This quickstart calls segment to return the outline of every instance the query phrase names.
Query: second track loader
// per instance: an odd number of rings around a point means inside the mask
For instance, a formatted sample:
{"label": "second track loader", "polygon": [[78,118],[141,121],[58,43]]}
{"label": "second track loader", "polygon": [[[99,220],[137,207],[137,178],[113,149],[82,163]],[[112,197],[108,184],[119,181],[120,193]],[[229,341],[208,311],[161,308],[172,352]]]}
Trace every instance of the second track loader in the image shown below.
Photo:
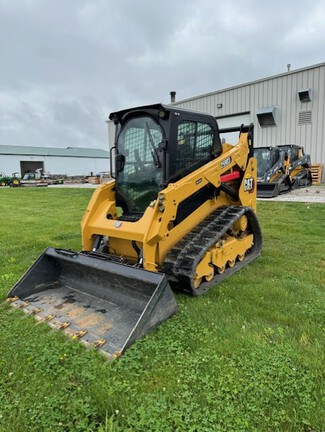
{"label": "second track loader", "polygon": [[291,145],[281,145],[277,146],[280,150],[283,155],[288,155],[289,163],[289,173],[292,189],[296,189],[302,187],[308,187],[312,185],[311,162],[310,155],[304,153],[304,148],[298,145]]}
{"label": "second track loader", "polygon": [[290,164],[288,155],[286,151],[282,151],[277,147],[259,147],[254,149],[254,156],[256,157],[258,166],[257,183],[257,197],[264,198],[270,198],[275,197],[281,193],[290,191],[292,187],[291,184],[291,180],[289,174],[289,170]]}
{"label": "second track loader", "polygon": [[99,349],[110,357],[118,357],[135,341],[176,312],[177,306],[172,288],[193,295],[200,295],[260,255],[262,246],[262,237],[256,213],[257,164],[253,154],[253,125],[224,130],[220,132],[238,132],[239,137],[237,145],[221,144],[218,126],[214,116],[157,104],[112,113],[109,118],[116,124],[116,139],[111,151],[111,174],[115,180],[96,189],[82,219],[82,252],[48,248],[9,293],[9,302],[56,328],[61,329],[88,345]]}

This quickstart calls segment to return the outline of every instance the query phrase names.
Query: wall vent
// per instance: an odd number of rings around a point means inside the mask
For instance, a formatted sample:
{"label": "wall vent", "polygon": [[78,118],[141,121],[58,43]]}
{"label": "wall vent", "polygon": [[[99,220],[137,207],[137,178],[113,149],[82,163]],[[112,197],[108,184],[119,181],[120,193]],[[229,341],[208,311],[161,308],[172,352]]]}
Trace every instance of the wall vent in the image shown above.
{"label": "wall vent", "polygon": [[312,99],[312,91],[309,87],[308,89],[305,89],[298,91],[298,94],[300,102],[310,102]]}
{"label": "wall vent", "polygon": [[306,124],[311,124],[312,122],[312,111],[302,111],[300,112],[299,113],[299,119],[298,123],[299,125]]}
{"label": "wall vent", "polygon": [[265,127],[276,126],[277,124],[277,108],[275,107],[271,107],[267,108],[262,108],[257,110],[256,115],[258,119],[259,123],[261,127]]}

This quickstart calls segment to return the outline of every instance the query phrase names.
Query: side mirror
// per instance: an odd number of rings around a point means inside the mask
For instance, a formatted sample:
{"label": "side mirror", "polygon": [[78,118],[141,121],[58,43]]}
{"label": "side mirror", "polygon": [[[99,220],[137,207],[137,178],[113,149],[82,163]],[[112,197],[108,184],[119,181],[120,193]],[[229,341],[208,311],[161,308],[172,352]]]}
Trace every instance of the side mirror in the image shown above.
{"label": "side mirror", "polygon": [[124,170],[125,160],[125,156],[122,154],[119,153],[115,155],[115,169],[116,173],[122,172]]}

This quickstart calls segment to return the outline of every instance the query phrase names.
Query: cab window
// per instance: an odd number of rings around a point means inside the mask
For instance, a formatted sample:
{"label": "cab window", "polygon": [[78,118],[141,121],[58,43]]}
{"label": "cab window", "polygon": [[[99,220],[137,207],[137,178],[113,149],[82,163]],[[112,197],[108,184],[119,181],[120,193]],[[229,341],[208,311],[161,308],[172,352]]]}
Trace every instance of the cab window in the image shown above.
{"label": "cab window", "polygon": [[214,130],[208,123],[193,121],[183,121],[178,125],[177,136],[176,173],[183,176],[191,172],[200,166],[204,164],[207,160],[211,159],[213,142],[214,142]]}

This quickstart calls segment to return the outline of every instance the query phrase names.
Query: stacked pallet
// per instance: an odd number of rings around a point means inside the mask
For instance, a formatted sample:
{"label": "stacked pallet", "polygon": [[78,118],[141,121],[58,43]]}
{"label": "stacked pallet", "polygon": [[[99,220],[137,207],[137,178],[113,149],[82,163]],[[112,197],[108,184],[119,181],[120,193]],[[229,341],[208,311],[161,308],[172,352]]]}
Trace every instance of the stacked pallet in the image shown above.
{"label": "stacked pallet", "polygon": [[315,185],[320,184],[322,180],[323,163],[316,163],[316,164],[312,164],[311,168],[312,180],[312,184]]}
{"label": "stacked pallet", "polygon": [[99,184],[100,182],[100,178],[96,176],[97,177],[88,177],[88,183],[93,184]]}

